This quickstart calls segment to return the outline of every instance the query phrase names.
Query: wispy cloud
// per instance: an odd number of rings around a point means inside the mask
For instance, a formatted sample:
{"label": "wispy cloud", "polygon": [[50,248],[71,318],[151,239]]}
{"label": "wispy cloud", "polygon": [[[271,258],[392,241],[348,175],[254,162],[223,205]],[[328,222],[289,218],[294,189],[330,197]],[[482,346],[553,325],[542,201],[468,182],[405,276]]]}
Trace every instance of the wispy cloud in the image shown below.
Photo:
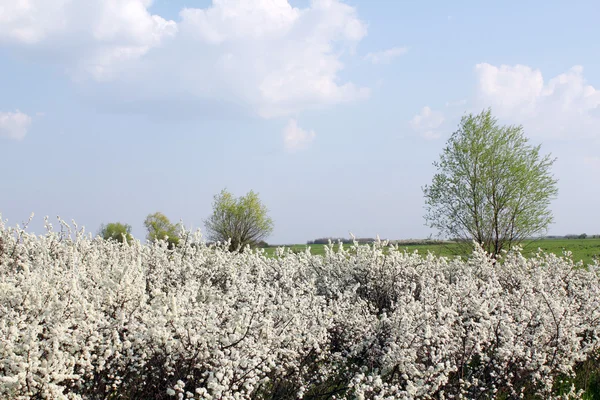
{"label": "wispy cloud", "polygon": [[312,143],[316,137],[316,133],[312,130],[305,130],[298,126],[296,119],[291,119],[286,126],[283,133],[284,139],[284,146],[286,150],[290,152],[294,152],[308,148]]}
{"label": "wispy cloud", "polygon": [[386,64],[392,61],[393,59],[405,54],[409,51],[407,47],[394,47],[389,49],[377,52],[368,53],[365,57],[365,59],[373,64]]}
{"label": "wispy cloud", "polygon": [[28,115],[18,110],[14,112],[0,112],[0,137],[5,137],[10,139],[19,140],[23,139],[26,135],[33,119]]}
{"label": "wispy cloud", "polygon": [[426,139],[430,140],[437,139],[441,136],[438,129],[445,120],[444,115],[440,112],[432,110],[429,106],[424,106],[420,112],[411,119],[410,124],[414,130]]}

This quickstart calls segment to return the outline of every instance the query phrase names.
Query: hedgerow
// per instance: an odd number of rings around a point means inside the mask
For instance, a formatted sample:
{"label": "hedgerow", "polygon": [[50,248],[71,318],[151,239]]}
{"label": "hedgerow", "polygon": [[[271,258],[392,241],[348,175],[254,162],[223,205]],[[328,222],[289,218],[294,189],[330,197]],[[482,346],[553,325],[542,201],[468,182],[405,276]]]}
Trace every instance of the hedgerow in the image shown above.
{"label": "hedgerow", "polygon": [[38,236],[0,224],[0,398],[95,399],[193,399],[441,399],[580,398],[597,386],[600,324],[600,282],[597,263],[583,268],[568,258],[541,253],[530,260],[515,251],[495,261],[478,248],[467,261],[404,252],[385,244],[328,247],[324,257],[278,249],[276,257],[267,257],[262,250],[233,253],[224,245],[207,246],[198,233],[186,232],[177,247],[170,249],[166,242],[151,243],[106,241],[62,222],[58,233],[48,224],[48,234]]}

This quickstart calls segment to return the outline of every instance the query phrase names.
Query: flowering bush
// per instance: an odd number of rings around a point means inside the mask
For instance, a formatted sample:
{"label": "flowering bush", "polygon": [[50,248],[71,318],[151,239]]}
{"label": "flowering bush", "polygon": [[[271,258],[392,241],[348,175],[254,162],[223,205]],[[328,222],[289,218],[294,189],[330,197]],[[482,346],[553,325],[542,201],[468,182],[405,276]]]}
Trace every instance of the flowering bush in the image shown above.
{"label": "flowering bush", "polygon": [[579,376],[592,370],[599,356],[600,282],[596,264],[584,269],[565,257],[543,254],[528,260],[515,251],[497,262],[478,249],[468,261],[410,254],[384,244],[358,245],[349,250],[329,246],[324,257],[279,249],[275,257],[266,257],[261,250],[230,254],[226,246],[206,246],[198,234],[186,233],[176,249],[160,242],[151,245],[105,241],[63,224],[59,233],[48,224],[48,234],[38,237],[0,223],[0,398],[99,399],[161,398],[218,399],[339,399],[578,398],[590,380]]}

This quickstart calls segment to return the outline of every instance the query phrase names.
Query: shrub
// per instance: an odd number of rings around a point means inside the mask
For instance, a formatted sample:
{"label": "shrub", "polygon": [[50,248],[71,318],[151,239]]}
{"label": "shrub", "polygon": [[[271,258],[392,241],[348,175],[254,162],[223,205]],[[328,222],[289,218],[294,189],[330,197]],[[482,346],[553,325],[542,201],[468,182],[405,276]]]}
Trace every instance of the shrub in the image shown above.
{"label": "shrub", "polygon": [[118,222],[114,222],[116,223],[102,224],[97,234],[106,240],[115,240],[122,243],[123,241],[130,242],[134,240],[131,234],[132,229],[130,225]]}
{"label": "shrub", "polygon": [[0,224],[0,237],[7,250],[0,257],[0,398],[54,398],[58,399],[133,398],[257,399],[392,398],[420,399],[433,398],[557,398],[597,384],[600,328],[600,279],[594,267],[581,268],[567,258],[543,254],[528,260],[515,251],[496,263],[479,249],[467,262],[384,249],[383,243],[349,249],[327,247],[324,257],[278,249],[275,257],[266,257],[259,251],[230,252],[223,246],[206,247],[197,237],[171,249],[163,240],[144,245],[137,240],[125,246],[77,232],[36,236]]}

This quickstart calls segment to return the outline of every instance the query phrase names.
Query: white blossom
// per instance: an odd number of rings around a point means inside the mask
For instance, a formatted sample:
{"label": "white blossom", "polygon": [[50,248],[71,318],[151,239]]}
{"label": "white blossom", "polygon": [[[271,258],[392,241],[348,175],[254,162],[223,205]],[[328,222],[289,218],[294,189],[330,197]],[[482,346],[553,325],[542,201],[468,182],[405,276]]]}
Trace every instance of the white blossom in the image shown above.
{"label": "white blossom", "polygon": [[281,249],[275,257],[267,257],[262,250],[229,253],[226,246],[207,246],[198,234],[190,234],[184,245],[171,250],[164,241],[145,246],[136,241],[122,244],[91,237],[75,225],[62,222],[58,233],[47,222],[48,234],[41,236],[30,235],[23,229],[6,227],[0,219],[0,398],[153,398],[212,399],[307,398],[319,395],[340,399],[516,398],[527,391],[545,399],[581,397],[582,393],[565,380],[563,393],[556,392],[557,382],[573,376],[582,362],[598,359],[600,327],[600,282],[597,265],[575,265],[570,258],[541,253],[528,260],[516,251],[495,262],[479,249],[466,261],[403,252],[384,243],[347,249],[331,244],[323,257]]}

